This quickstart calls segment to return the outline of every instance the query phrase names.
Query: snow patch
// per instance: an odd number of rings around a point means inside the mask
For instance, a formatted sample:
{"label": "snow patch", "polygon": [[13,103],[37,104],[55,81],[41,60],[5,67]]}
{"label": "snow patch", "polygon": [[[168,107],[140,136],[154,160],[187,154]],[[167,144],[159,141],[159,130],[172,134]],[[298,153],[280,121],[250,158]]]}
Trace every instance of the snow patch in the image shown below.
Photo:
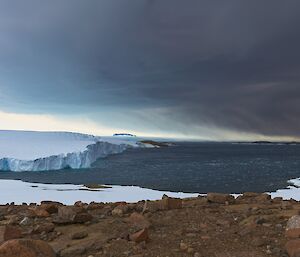
{"label": "snow patch", "polygon": [[281,197],[286,200],[293,199],[299,201],[300,201],[300,178],[295,178],[297,179],[292,179],[287,182],[291,184],[291,185],[284,189],[280,189],[275,192],[271,192],[270,195],[273,197],[271,198],[277,197]]}
{"label": "snow patch", "polygon": [[148,189],[135,186],[109,186],[111,187],[97,190],[90,190],[82,185],[70,185],[62,184],[64,185],[49,184],[29,183],[16,180],[0,180],[0,204],[7,204],[5,203],[15,202],[16,204],[29,203],[33,202],[38,203],[45,200],[58,201],[64,204],[72,205],[77,201],[89,203],[93,201],[98,202],[118,202],[122,201],[131,202],[136,202],[142,200],[156,200],[161,199],[164,194],[166,194],[171,197],[177,197],[181,198],[188,197],[197,197],[199,194],[183,193],[178,193]]}

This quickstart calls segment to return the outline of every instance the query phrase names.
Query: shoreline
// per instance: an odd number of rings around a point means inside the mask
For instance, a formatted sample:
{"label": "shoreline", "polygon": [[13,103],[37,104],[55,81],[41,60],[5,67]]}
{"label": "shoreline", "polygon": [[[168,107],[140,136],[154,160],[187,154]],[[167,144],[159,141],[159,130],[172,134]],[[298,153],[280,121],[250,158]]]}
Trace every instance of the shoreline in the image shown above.
{"label": "shoreline", "polygon": [[[0,179],[0,204],[5,204],[13,202],[18,204],[27,203],[27,204],[34,203],[40,204],[39,203],[46,200],[61,202],[61,203],[71,205],[78,201],[81,201],[86,203],[95,202],[119,202],[123,201],[131,203],[144,200],[159,200],[163,195],[167,195],[171,197],[184,198],[203,196],[207,195],[207,193],[193,193],[177,192],[158,190],[136,186],[108,185],[93,185],[93,187],[89,187],[85,185],[40,183],[35,183],[25,182],[21,180],[8,180]],[[263,192],[269,194],[272,198],[281,197],[285,200],[293,199],[300,201],[300,178],[287,180],[288,187],[274,191],[276,192]],[[232,193],[235,198],[242,194]]]}

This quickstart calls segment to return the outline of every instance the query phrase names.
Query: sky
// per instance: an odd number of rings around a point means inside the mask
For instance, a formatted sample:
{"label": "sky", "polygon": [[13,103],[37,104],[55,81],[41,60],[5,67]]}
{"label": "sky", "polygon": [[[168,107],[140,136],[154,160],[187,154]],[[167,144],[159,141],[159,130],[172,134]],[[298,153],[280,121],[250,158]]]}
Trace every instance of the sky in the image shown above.
{"label": "sky", "polygon": [[104,135],[120,132],[134,133],[139,135],[217,140],[251,140],[255,139],[298,140],[300,136],[300,32],[300,1],[283,0],[230,0],[226,1],[192,0],[187,1],[175,0],[51,0],[46,1],[32,0],[0,0],[0,129],[37,130],[62,130]]}

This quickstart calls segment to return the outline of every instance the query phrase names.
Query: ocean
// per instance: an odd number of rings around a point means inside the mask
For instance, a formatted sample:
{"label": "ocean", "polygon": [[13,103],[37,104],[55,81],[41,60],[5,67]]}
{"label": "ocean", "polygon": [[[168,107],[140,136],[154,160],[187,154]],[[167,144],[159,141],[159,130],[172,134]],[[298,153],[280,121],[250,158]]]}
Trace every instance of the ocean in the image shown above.
{"label": "ocean", "polygon": [[189,142],[180,142],[171,147],[136,149],[129,149],[120,154],[112,155],[104,159],[100,159],[89,169],[34,172],[0,172],[0,179],[19,179],[30,182],[61,184],[85,184],[132,185],[152,189],[177,192],[200,193],[214,192],[231,193],[240,193],[248,191],[257,192],[273,192],[279,189],[288,187],[288,180],[300,177],[300,145],[268,144],[209,143]]}

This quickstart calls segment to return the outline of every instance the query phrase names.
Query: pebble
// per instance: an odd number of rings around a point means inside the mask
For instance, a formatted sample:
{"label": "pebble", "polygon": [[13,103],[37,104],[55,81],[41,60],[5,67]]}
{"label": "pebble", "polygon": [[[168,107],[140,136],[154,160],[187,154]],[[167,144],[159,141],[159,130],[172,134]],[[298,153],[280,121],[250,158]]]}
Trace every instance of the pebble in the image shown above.
{"label": "pebble", "polygon": [[184,251],[188,250],[189,247],[188,246],[186,243],[181,242],[180,244],[180,248],[183,252]]}

